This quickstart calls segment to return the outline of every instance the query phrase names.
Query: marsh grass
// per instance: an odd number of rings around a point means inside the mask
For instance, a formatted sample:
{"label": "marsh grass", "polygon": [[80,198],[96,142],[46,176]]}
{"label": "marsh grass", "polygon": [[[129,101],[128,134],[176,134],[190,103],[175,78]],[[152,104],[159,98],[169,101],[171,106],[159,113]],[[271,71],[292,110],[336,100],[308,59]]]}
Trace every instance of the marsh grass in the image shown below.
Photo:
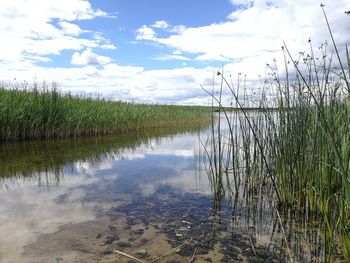
{"label": "marsh grass", "polygon": [[[285,67],[283,76],[276,65],[267,65],[268,73],[262,81],[259,92],[260,94],[259,111],[248,111],[240,98],[246,99],[244,88],[239,80],[235,85],[221,72],[217,72],[221,80],[220,95],[224,87],[231,92],[233,100],[230,105],[235,105],[241,112],[233,114],[232,118],[225,118],[228,128],[225,132],[216,124],[216,133],[212,133],[211,144],[213,149],[206,154],[210,157],[211,176],[216,182],[229,176],[222,171],[230,171],[228,182],[230,187],[224,185],[223,189],[232,189],[236,192],[243,187],[247,195],[253,195],[265,188],[270,188],[278,203],[278,208],[281,213],[294,214],[307,220],[318,220],[322,224],[324,248],[324,254],[321,258],[325,261],[339,260],[338,255],[345,261],[350,260],[350,112],[349,88],[350,62],[349,50],[346,46],[345,54],[340,54],[336,44],[324,10],[322,6],[328,29],[331,37],[336,58],[329,55],[327,42],[317,49],[320,55],[316,57],[310,40],[308,53],[300,53],[299,59],[294,59],[286,44],[282,47]],[[221,97],[207,91],[213,97],[219,108],[219,114],[227,115],[227,109],[222,106]],[[273,102],[275,109],[271,111],[271,90],[275,90]],[[219,151],[220,143],[226,145],[226,152]],[[219,170],[214,162],[223,164]]]}
{"label": "marsh grass", "polygon": [[120,101],[110,101],[103,99],[96,99],[73,96],[69,94],[61,94],[57,89],[55,85],[49,88],[45,83],[40,87],[36,82],[32,87],[17,87],[9,89],[3,86],[0,87],[0,141],[16,141],[32,139],[39,139],[60,138],[109,134],[141,129],[159,127],[172,126],[206,120],[210,118],[209,114],[210,110],[205,107],[162,105],[155,104],[151,105],[122,102]]}

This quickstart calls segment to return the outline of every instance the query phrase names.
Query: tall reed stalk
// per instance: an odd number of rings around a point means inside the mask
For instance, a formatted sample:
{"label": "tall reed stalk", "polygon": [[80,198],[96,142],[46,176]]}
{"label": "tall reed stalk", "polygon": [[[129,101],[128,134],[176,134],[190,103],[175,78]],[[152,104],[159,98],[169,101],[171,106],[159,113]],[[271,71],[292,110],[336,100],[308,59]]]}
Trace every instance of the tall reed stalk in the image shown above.
{"label": "tall reed stalk", "polygon": [[[278,202],[280,211],[287,211],[321,221],[324,232],[325,251],[323,257],[325,261],[333,261],[339,253],[337,246],[341,247],[341,256],[345,260],[350,261],[350,98],[350,58],[347,46],[342,59],[339,49],[336,45],[323,5],[321,5],[337,59],[328,55],[326,43],[321,46],[319,55],[317,59],[310,39],[309,52],[300,54],[299,60],[293,57],[286,44],[282,48],[284,60],[284,70],[280,71],[276,65],[268,66],[269,72],[262,81],[259,93],[258,111],[251,111],[245,107],[247,98],[245,90],[240,87],[240,81],[235,85],[227,79],[223,72],[217,72],[224,86],[232,95],[235,104],[241,113],[235,113],[238,118],[229,118],[220,97],[216,98],[214,91],[210,93],[220,108],[225,114],[228,128],[225,135],[218,130],[217,138],[229,138],[225,141],[220,140],[221,144],[229,145],[227,154],[212,152],[219,156],[216,160],[214,156],[210,158],[220,163],[224,155],[226,168],[220,170],[232,171],[231,176],[241,180],[225,180],[236,183],[243,181],[244,185],[240,184],[233,189],[247,188],[248,193],[262,188],[271,187]],[[219,171],[214,177],[223,176]],[[271,95],[275,96],[273,100],[269,99]],[[272,89],[275,94],[268,94]],[[235,126],[240,128],[234,131]],[[223,88],[221,84],[220,95]],[[274,109],[270,110],[273,103]],[[214,143],[212,147],[218,147]]]}

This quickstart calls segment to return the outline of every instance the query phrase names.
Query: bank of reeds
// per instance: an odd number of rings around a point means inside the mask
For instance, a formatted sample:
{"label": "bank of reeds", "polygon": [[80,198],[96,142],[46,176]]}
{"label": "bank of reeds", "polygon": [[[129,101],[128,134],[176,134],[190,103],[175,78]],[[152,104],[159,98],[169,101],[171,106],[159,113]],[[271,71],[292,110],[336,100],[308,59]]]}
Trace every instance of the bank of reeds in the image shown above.
{"label": "bank of reeds", "polygon": [[148,128],[172,126],[189,122],[201,121],[209,118],[208,109],[204,107],[149,104],[140,104],[117,101],[110,101],[103,99],[96,99],[74,96],[67,94],[61,94],[54,86],[49,88],[44,83],[42,87],[38,87],[38,83],[30,88],[13,88],[9,89],[3,86],[0,87],[0,141],[15,141],[31,139],[41,139],[74,137],[88,135],[87,136],[108,134]]}
{"label": "bank of reeds", "polygon": [[[315,54],[310,40],[309,52],[300,54],[298,59],[294,58],[286,44],[282,47],[285,67],[282,71],[275,65],[267,65],[269,72],[263,80],[259,90],[260,100],[258,107],[259,111],[246,111],[243,101],[247,100],[241,80],[235,84],[221,72],[217,73],[222,82],[218,96],[213,97],[222,111],[218,115],[225,116],[227,128],[225,133],[218,123],[213,134],[211,149],[207,150],[211,172],[215,182],[221,182],[229,172],[230,179],[225,181],[231,185],[221,187],[222,191],[238,191],[249,188],[249,192],[255,194],[262,189],[269,186],[273,190],[280,211],[287,211],[304,220],[314,219],[320,222],[324,235],[324,253],[321,257],[321,261],[343,260],[347,263],[350,259],[350,91],[350,57],[348,47],[342,56],[335,44],[331,30],[325,14],[326,21],[332,41],[335,59],[326,52],[328,47],[326,43],[319,48],[319,55]],[[232,93],[233,103],[241,112],[229,116],[221,101],[221,91],[226,88]],[[276,110],[271,110],[271,97]],[[221,151],[224,144],[227,151]],[[336,257],[340,254],[341,258]]]}

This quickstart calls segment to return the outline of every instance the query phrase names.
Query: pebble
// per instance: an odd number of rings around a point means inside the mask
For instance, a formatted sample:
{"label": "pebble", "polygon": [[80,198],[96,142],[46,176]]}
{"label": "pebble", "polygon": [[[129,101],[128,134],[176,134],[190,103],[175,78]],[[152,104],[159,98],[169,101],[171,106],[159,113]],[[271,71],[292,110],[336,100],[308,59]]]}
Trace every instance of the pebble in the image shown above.
{"label": "pebble", "polygon": [[133,233],[137,235],[143,235],[144,233],[144,229],[140,228],[141,229],[137,229],[133,230]]}
{"label": "pebble", "polygon": [[125,242],[121,241],[117,243],[117,246],[121,248],[129,248],[133,245],[131,243],[127,242]]}
{"label": "pebble", "polygon": [[109,245],[113,243],[114,241],[119,239],[119,237],[115,236],[107,236],[104,241],[104,245]]}

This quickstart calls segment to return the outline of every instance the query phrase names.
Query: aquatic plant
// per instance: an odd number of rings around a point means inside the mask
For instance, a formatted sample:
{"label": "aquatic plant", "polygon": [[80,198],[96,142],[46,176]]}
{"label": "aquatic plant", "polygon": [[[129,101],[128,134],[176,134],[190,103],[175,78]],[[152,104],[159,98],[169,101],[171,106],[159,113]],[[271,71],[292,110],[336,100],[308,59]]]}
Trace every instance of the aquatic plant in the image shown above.
{"label": "aquatic plant", "polygon": [[154,104],[150,105],[124,102],[118,101],[109,101],[105,99],[95,99],[64,94],[59,92],[55,83],[49,88],[47,84],[43,83],[42,87],[35,83],[30,88],[28,84],[10,89],[3,84],[0,88],[0,141],[15,141],[31,139],[37,139],[60,138],[109,134],[155,127],[174,126],[195,121],[199,122],[210,118],[210,109],[203,107],[166,105]]}
{"label": "aquatic plant", "polygon": [[[257,111],[249,111],[242,101],[247,99],[239,80],[235,85],[222,71],[217,74],[224,85],[231,93],[238,112],[234,113],[232,118],[225,118],[229,128],[225,130],[217,128],[218,133],[212,135],[212,147],[219,149],[216,142],[220,139],[221,144],[226,145],[228,155],[212,149],[209,160],[214,160],[216,154],[218,163],[225,163],[227,166],[210,175],[217,181],[228,176],[222,171],[230,171],[230,177],[235,179],[225,181],[233,185],[239,183],[234,187],[229,187],[236,190],[243,187],[248,195],[256,195],[262,189],[272,189],[278,204],[277,211],[291,213],[309,219],[317,220],[322,224],[324,247],[323,261],[333,261],[340,254],[343,260],[350,260],[350,114],[350,84],[349,80],[350,70],[350,58],[347,46],[342,57],[336,44],[323,6],[321,6],[331,38],[336,57],[329,56],[327,42],[320,47],[320,57],[315,56],[311,40],[309,40],[309,52],[300,54],[300,59],[294,59],[285,43],[282,48],[284,59],[284,75],[276,65],[267,65],[268,73],[263,80],[259,90],[260,100]],[[222,106],[221,99],[208,90],[224,113],[228,110]],[[215,126],[222,125],[220,120]],[[239,127],[236,131],[231,127]],[[268,99],[273,95],[274,100]]]}

